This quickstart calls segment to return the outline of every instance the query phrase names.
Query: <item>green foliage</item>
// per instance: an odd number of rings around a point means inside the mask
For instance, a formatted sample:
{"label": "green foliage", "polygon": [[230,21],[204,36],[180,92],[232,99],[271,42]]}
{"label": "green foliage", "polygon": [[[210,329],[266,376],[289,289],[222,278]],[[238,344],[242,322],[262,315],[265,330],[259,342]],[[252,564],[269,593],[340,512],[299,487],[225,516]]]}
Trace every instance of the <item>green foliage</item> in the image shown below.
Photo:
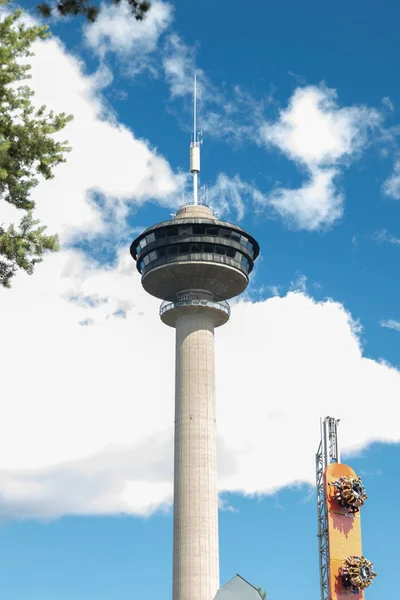
{"label": "green foliage", "polygon": [[259,592],[262,599],[265,600],[267,595],[266,591],[263,592],[261,587],[258,587],[257,590]]}
{"label": "green foliage", "polygon": [[[73,16],[82,15],[90,22],[95,22],[102,8],[96,4],[92,4],[91,0],[58,0],[60,1],[50,4],[47,2],[41,3],[37,5],[37,9],[43,17],[48,18],[55,12],[60,16]],[[150,2],[146,0],[127,0],[131,15],[138,21],[143,20],[151,6]],[[122,0],[107,0],[115,5],[119,5]]]}
{"label": "green foliage", "polygon": [[59,251],[59,246],[57,236],[43,236],[46,226],[34,227],[40,223],[32,218],[32,211],[28,211],[22,219],[19,226],[19,231],[16,231],[14,225],[10,226],[7,231],[0,225],[0,254],[6,260],[0,261],[0,283],[5,287],[10,287],[10,282],[19,267],[32,275],[35,263],[41,262],[44,250]]}
{"label": "green foliage", "polygon": [[[58,237],[43,235],[45,226],[35,227],[39,222],[33,220],[32,213],[35,205],[30,196],[31,189],[39,183],[38,176],[48,179],[53,178],[53,168],[58,164],[65,161],[64,154],[70,150],[66,142],[56,142],[52,135],[63,129],[72,117],[46,110],[45,105],[36,110],[30,101],[34,93],[26,84],[26,80],[30,78],[30,65],[26,63],[26,59],[33,55],[30,49],[33,42],[38,39],[45,39],[49,34],[47,26],[39,26],[27,27],[19,21],[22,11],[17,9],[13,13],[0,18],[0,202],[5,201],[24,211],[18,230],[12,225],[6,230],[0,224],[0,285],[10,287],[12,278],[19,268],[31,273],[35,264],[41,261],[44,250],[58,251]],[[10,0],[0,0],[0,5],[6,6]]]}

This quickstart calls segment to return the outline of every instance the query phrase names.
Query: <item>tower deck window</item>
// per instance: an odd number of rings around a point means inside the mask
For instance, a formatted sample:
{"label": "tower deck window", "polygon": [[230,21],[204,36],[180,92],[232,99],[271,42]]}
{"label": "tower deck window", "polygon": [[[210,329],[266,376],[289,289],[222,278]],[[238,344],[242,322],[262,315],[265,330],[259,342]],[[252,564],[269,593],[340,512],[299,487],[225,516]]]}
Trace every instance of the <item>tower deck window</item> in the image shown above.
{"label": "tower deck window", "polygon": [[176,236],[179,234],[179,230],[178,227],[176,227],[170,226],[172,227],[168,227],[166,231],[167,235],[167,237],[171,237]]}
{"label": "tower deck window", "polygon": [[241,263],[244,265],[247,270],[249,270],[250,266],[250,263],[248,259],[243,254],[241,258]]}
{"label": "tower deck window", "polygon": [[153,243],[155,240],[155,234],[153,233],[151,233],[146,236],[147,244]]}
{"label": "tower deck window", "polygon": [[214,236],[218,236],[219,233],[219,229],[215,227],[207,227],[206,232],[207,235]]}
{"label": "tower deck window", "polygon": [[179,228],[179,235],[191,235],[192,233],[192,227],[190,226],[183,226]]}

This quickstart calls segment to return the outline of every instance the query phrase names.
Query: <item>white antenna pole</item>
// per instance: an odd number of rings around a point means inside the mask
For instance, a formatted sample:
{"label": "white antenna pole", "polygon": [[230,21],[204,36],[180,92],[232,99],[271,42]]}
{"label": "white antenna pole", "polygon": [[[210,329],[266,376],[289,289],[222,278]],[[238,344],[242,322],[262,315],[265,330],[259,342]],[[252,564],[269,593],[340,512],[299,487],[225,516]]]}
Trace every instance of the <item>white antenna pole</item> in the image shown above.
{"label": "white antenna pole", "polygon": [[200,171],[200,144],[197,140],[197,84],[196,73],[194,76],[194,113],[193,120],[194,130],[193,141],[190,146],[190,169],[193,176],[193,202],[196,206],[198,203],[198,175]]}
{"label": "white antenna pole", "polygon": [[194,136],[193,140],[196,144],[197,138],[197,125],[196,120],[197,114],[196,116],[197,106],[197,78],[195,73],[194,78]]}

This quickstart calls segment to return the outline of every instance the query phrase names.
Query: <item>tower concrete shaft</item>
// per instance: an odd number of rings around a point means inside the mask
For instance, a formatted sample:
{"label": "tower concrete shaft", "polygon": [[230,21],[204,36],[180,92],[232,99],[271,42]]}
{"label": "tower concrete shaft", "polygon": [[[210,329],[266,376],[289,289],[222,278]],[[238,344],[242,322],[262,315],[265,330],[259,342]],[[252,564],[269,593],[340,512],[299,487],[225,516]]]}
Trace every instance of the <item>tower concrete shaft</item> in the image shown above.
{"label": "tower concrete shaft", "polygon": [[176,321],[176,385],[175,410],[174,513],[173,592],[173,600],[213,600],[219,588],[218,512],[217,469],[214,346],[214,313],[205,307],[196,312],[183,311]]}

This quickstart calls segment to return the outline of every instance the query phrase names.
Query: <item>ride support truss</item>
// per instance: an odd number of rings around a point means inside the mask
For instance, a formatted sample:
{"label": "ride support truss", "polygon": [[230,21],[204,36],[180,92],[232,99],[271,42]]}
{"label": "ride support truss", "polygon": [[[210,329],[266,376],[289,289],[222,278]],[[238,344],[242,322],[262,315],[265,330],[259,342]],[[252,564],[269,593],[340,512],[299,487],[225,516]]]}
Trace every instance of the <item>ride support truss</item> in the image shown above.
{"label": "ride support truss", "polygon": [[340,454],[338,442],[338,426],[339,420],[331,417],[326,417],[323,421],[321,418],[321,439],[316,456],[316,476],[317,498],[318,541],[319,549],[320,589],[321,600],[328,600],[328,582],[329,560],[328,527],[328,511],[325,498],[324,481],[324,472],[327,466],[332,463],[340,463]]}

